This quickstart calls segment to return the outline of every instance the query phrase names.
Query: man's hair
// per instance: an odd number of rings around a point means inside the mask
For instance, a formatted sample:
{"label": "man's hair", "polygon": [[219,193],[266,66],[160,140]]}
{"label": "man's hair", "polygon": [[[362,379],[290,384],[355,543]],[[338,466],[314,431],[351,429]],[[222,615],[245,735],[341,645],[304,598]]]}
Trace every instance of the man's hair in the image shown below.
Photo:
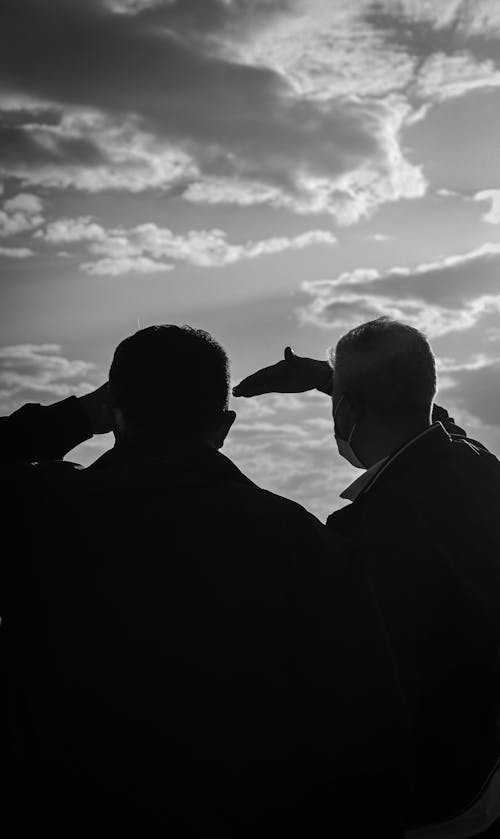
{"label": "man's hair", "polygon": [[158,431],[173,431],[184,436],[200,436],[216,427],[223,411],[227,408],[229,389],[229,361],[224,349],[205,331],[187,326],[164,324],[146,327],[125,339],[116,348],[110,370],[109,379],[112,393],[127,422],[137,430]]}
{"label": "man's hair", "polygon": [[330,351],[330,360],[334,375],[334,395],[350,390],[358,392],[364,399],[371,410],[384,417],[406,417],[429,410],[436,392],[436,376],[435,361],[430,345],[423,333],[408,325],[384,316],[354,328],[344,335]]}

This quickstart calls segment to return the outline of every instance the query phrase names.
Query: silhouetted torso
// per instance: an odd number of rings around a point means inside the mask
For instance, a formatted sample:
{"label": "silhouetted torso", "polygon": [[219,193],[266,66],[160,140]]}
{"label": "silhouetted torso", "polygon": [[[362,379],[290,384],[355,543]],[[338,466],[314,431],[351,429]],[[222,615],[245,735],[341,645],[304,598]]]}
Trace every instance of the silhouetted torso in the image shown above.
{"label": "silhouetted torso", "polygon": [[450,437],[440,423],[436,425],[393,460],[353,503],[329,516],[328,527],[334,532],[345,536],[365,560],[395,654],[412,722],[413,738],[411,757],[416,773],[416,789],[410,817],[422,822],[443,816],[464,805],[474,795],[498,753],[500,621],[500,462],[492,455],[460,437]]}
{"label": "silhouetted torso", "polygon": [[[10,521],[15,537],[8,561],[5,625],[12,688],[11,705],[17,810],[38,835],[110,836],[129,830],[148,837],[158,829],[177,837],[201,836],[215,830],[219,836],[321,835],[337,825],[346,837],[398,810],[401,734],[399,697],[361,566],[348,557],[340,541],[325,542],[325,529],[299,506],[259,489],[222,455],[212,450],[156,459],[132,446],[121,445],[83,471],[61,462],[22,467],[10,474]],[[389,803],[380,800],[380,789],[391,788]],[[385,836],[400,835],[387,824]]]}

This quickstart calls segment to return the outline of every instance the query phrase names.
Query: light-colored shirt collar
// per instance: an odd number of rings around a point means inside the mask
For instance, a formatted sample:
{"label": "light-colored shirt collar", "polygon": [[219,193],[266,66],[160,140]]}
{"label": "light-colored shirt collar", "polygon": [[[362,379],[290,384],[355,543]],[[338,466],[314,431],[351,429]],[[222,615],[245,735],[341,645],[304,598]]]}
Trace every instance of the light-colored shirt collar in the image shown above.
{"label": "light-colored shirt collar", "polygon": [[380,460],[364,471],[345,489],[340,494],[341,498],[353,501],[358,497],[371,480],[386,462],[388,459],[387,457]]}
{"label": "light-colored shirt collar", "polygon": [[345,489],[340,494],[341,498],[353,501],[363,492],[368,485],[373,485],[383,471],[399,456],[418,440],[434,428],[442,423],[436,422],[412,438],[392,455],[382,459],[377,462],[370,467],[358,477]]}

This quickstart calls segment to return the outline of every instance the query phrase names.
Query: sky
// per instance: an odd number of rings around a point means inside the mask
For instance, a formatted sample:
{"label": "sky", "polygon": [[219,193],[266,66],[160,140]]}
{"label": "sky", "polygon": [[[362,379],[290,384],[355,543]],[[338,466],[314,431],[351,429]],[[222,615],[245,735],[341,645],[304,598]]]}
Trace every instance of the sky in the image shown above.
{"label": "sky", "polygon": [[[288,344],[299,354],[322,358],[348,328],[383,314],[398,318],[425,331],[438,359],[438,399],[472,435],[500,454],[500,4],[494,0],[23,0],[2,0],[0,11],[0,411],[6,415],[27,401],[45,404],[87,392],[106,379],[115,345],[134,330],[155,323],[186,323],[209,330],[229,352],[233,382],[280,358]],[[254,482],[299,502],[323,519],[343,503],[338,494],[358,473],[336,453],[329,398],[313,393],[232,400],[238,416],[224,451]],[[78,446],[67,458],[88,465],[113,443],[111,434]]]}

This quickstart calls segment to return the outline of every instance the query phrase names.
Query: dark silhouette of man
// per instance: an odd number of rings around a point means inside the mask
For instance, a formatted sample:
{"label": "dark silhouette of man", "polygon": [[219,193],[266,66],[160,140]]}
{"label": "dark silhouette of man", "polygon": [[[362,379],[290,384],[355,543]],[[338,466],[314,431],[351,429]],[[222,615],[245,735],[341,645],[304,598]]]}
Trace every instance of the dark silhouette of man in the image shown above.
{"label": "dark silhouette of man", "polygon": [[[342,538],[332,535],[299,505],[260,489],[219,451],[236,415],[228,409],[228,360],[223,350],[205,331],[166,325],[145,328],[121,343],[115,352],[107,385],[80,399],[72,397],[47,408],[29,404],[0,422],[0,449],[12,546],[5,559],[2,616],[6,652],[8,755],[13,820],[19,835],[88,837],[121,835],[189,837],[354,836],[402,836],[401,809],[405,792],[404,719],[398,682],[363,566],[350,556]],[[61,459],[76,444],[113,426],[117,444],[86,470]]]}
{"label": "dark silhouette of man", "polygon": [[499,755],[500,575],[500,462],[479,443],[469,440],[443,409],[433,405],[436,387],[435,359],[424,335],[412,327],[383,318],[357,326],[340,339],[328,362],[296,357],[288,347],[282,361],[245,379],[234,391],[235,395],[250,396],[271,391],[294,392],[317,388],[331,395],[334,430],[340,455],[364,472],[340,496],[353,502],[332,514],[326,523],[330,533],[344,536],[366,569],[384,619],[406,699],[411,727],[410,761],[415,785],[406,823],[416,825],[447,818],[466,807],[478,793]]}

